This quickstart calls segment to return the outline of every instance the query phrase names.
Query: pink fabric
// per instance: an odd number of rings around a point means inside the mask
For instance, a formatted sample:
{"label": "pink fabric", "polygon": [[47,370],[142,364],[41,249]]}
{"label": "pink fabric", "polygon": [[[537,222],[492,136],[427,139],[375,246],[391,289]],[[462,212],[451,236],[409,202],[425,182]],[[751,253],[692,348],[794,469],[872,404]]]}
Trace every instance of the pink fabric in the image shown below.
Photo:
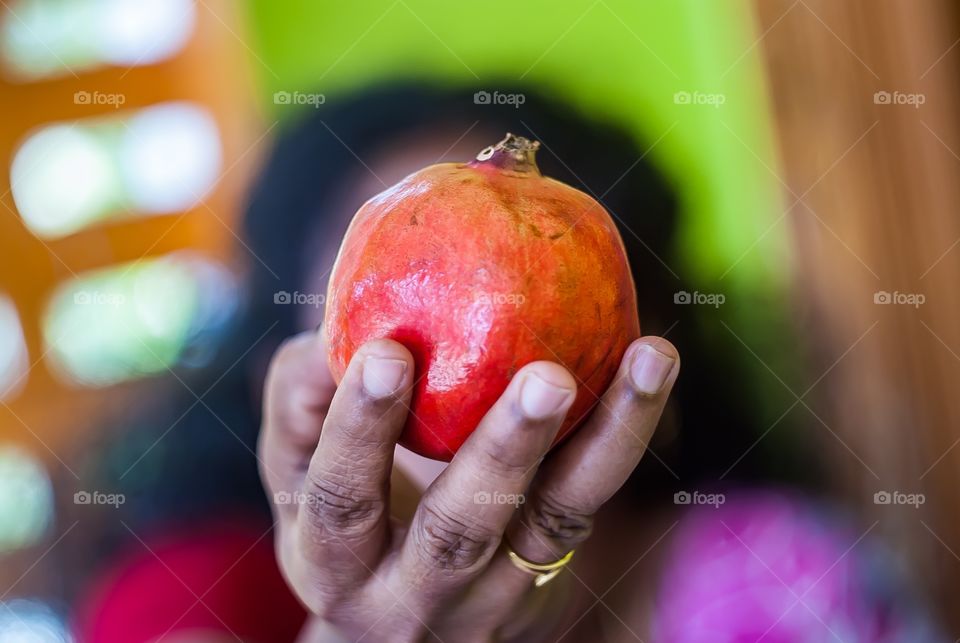
{"label": "pink fabric", "polygon": [[655,607],[653,640],[659,643],[817,643],[836,640],[847,643],[916,642],[936,640],[930,634],[906,633],[907,627],[887,604],[872,599],[878,592],[867,580],[878,576],[864,563],[870,540],[858,541],[860,534],[839,527],[812,506],[790,495],[768,492],[733,494],[721,507],[699,506],[687,513],[674,538]]}
{"label": "pink fabric", "polygon": [[305,612],[288,589],[275,563],[272,530],[267,534],[268,525],[232,521],[196,527],[145,539],[149,550],[139,543],[133,543],[131,552],[97,581],[86,604],[81,606],[77,632],[79,643],[148,643],[165,634],[195,631],[222,632],[231,639],[262,643],[287,643],[295,640],[305,618]]}

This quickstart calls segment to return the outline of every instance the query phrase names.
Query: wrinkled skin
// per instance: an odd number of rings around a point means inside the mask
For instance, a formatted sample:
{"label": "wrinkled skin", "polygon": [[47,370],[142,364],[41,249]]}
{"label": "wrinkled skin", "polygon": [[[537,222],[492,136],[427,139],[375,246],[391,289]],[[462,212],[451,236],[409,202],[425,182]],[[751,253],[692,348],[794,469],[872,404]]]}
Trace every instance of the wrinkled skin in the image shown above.
{"label": "wrinkled skin", "polygon": [[640,336],[634,287],[622,241],[608,213],[591,197],[565,184],[541,176],[535,167],[526,171],[505,170],[492,162],[465,164],[442,163],[420,170],[366,203],[356,215],[344,240],[329,285],[325,323],[331,372],[338,383],[359,347],[370,340],[388,338],[399,342],[413,354],[416,372],[411,411],[400,439],[402,445],[426,457],[449,461],[522,366],[542,359],[558,363],[569,369],[577,383],[577,395],[553,443],[559,443],[585,418],[610,383],[629,343]]}

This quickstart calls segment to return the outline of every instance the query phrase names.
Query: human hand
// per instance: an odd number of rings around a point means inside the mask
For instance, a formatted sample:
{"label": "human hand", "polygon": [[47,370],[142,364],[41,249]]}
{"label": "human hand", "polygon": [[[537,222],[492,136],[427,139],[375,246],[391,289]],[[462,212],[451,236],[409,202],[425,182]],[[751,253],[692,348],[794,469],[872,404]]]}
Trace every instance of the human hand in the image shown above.
{"label": "human hand", "polygon": [[425,491],[409,525],[390,517],[389,486],[394,450],[408,413],[415,374],[412,355],[399,343],[382,339],[362,346],[337,387],[326,365],[322,333],[308,333],[289,340],[275,355],[267,380],[264,419],[259,448],[263,481],[274,502],[279,563],[290,585],[307,607],[353,640],[419,641],[426,639],[469,641],[508,640],[554,627],[564,604],[550,600],[554,582],[534,590],[534,577],[510,562],[505,543],[526,560],[545,564],[561,558],[590,536],[593,515],[623,484],[642,457],[679,370],[678,353],[668,341],[655,337],[640,338],[628,348],[615,379],[583,426],[547,456],[547,452],[575,395],[577,383],[566,369],[552,362],[537,362],[523,366],[445,470]]}

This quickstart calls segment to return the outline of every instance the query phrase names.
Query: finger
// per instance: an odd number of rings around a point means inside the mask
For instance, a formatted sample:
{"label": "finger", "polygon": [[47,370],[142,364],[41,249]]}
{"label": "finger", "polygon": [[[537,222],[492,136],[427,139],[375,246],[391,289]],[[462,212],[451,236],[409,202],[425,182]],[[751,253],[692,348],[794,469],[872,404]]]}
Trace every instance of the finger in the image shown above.
{"label": "finger", "polygon": [[357,583],[376,566],[387,542],[389,477],[391,472],[394,447],[406,421],[415,364],[409,351],[398,343],[390,340],[377,340],[362,346],[352,359],[331,403],[316,450],[310,462],[303,488],[304,503],[300,503],[296,531],[298,550],[310,567],[309,573],[316,587],[318,577],[333,590]]}
{"label": "finger", "polygon": [[509,541],[518,554],[531,561],[547,563],[558,559],[581,543],[591,532],[593,515],[627,480],[639,462],[656,427],[679,371],[680,362],[676,349],[665,338],[649,337],[637,340],[627,350],[616,377],[583,427],[546,462],[531,489],[519,518],[509,529]]}
{"label": "finger", "polygon": [[562,366],[548,362],[535,362],[522,368],[445,470],[427,490],[415,515],[388,585],[395,591],[409,592],[413,614],[425,619],[452,593],[462,587],[481,572],[499,545],[504,530],[538,465],[549,448],[576,394],[576,383]]}
{"label": "finger", "polygon": [[[591,532],[594,514],[625,482],[641,458],[659,419],[679,370],[677,350],[665,339],[650,337],[638,340],[628,347],[614,380],[585,424],[561,447],[544,462],[531,486],[521,511],[508,526],[506,540],[516,553],[532,562],[545,564],[557,561],[584,541]],[[514,566],[504,550],[492,560],[487,572],[471,586],[472,601],[466,618],[493,623],[515,613],[532,586],[533,575]],[[562,590],[565,578],[560,577],[543,589]]]}
{"label": "finger", "polygon": [[285,341],[272,358],[265,385],[263,427],[260,434],[258,447],[261,476],[277,510],[290,516],[295,511],[289,500],[301,486],[308,463],[316,447],[327,410],[336,388],[326,363],[326,348],[320,332],[305,332]]}

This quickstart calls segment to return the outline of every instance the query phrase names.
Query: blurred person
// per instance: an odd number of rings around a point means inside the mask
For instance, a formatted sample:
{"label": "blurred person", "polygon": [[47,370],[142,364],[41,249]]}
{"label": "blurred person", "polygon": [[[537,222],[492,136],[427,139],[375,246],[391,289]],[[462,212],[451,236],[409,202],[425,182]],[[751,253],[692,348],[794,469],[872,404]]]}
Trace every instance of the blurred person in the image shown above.
{"label": "blurred person", "polygon": [[[524,88],[523,106],[476,104],[471,92],[400,83],[332,101],[282,132],[252,192],[241,235],[251,252],[246,309],[215,361],[203,372],[182,374],[191,389],[207,392],[200,403],[180,389],[167,389],[125,419],[105,442],[101,476],[137,499],[122,509],[133,533],[152,533],[176,522],[189,541],[192,521],[243,514],[247,523],[275,540],[279,567],[297,599],[312,613],[301,640],[633,640],[655,630],[660,641],[830,640],[830,624],[853,622],[844,641],[937,640],[929,629],[873,626],[877,621],[923,622],[914,607],[895,609],[869,594],[871,564],[849,567],[862,581],[831,585],[830,610],[796,623],[788,600],[777,600],[787,613],[752,609],[753,622],[685,621],[676,614],[723,613],[723,600],[762,602],[771,581],[801,595],[812,587],[806,575],[742,576],[744,564],[726,565],[684,584],[690,573],[670,545],[674,538],[694,545],[708,569],[718,541],[729,543],[717,522],[731,513],[707,515],[676,529],[678,486],[708,488],[745,452],[736,473],[739,485],[797,484],[817,478],[817,461],[798,449],[788,470],[762,446],[750,448],[762,428],[750,414],[750,394],[733,360],[701,330],[691,306],[672,306],[673,294],[686,286],[670,268],[677,222],[675,198],[628,133]],[[508,131],[541,141],[542,173],[597,196],[613,215],[625,243],[636,283],[643,337],[628,349],[618,378],[586,426],[545,457],[533,479],[484,454],[511,452],[529,466],[541,459],[576,384],[561,365],[540,362],[521,369],[485,423],[448,467],[398,449],[394,446],[414,373],[410,354],[396,342],[378,341],[362,349],[338,388],[332,384],[319,332],[323,307],[277,304],[276,292],[322,293],[349,219],[364,201],[423,166],[444,161],[466,161]],[[828,532],[804,574],[826,574],[844,530],[821,518],[821,509],[791,495],[745,496],[736,502],[732,532],[745,545],[766,542],[755,531],[774,524],[797,533],[776,555],[803,558],[808,534]],[[488,511],[456,505],[454,498],[473,497],[471,482],[482,478],[527,495],[517,511]],[[511,560],[508,547],[524,561],[550,565],[577,550],[570,564],[541,588]],[[317,508],[265,503],[257,468],[259,462],[270,501],[278,494],[315,491],[338,500]],[[384,378],[398,362],[406,365],[388,391],[364,388],[364,366],[385,357]],[[90,620],[109,613],[109,601],[94,597],[84,610]],[[732,595],[712,596],[704,586],[723,579]],[[176,630],[179,613],[172,607],[157,623]],[[375,425],[379,441],[358,441],[356,431]],[[540,382],[540,388],[524,403],[521,383]],[[129,534],[117,530],[102,542],[129,543]],[[292,640],[279,625],[272,640]],[[251,596],[264,588],[250,581]]]}

